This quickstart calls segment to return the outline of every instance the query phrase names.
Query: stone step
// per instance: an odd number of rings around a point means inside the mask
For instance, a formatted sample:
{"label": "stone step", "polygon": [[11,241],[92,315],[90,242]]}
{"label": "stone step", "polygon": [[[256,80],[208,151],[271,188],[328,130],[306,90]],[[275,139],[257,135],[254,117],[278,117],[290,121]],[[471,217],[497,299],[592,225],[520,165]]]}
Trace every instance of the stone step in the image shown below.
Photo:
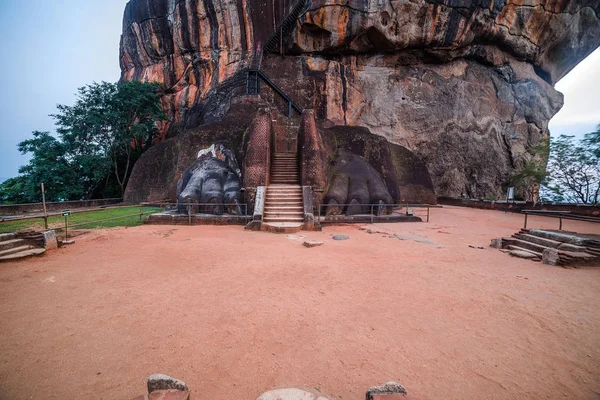
{"label": "stone step", "polygon": [[294,183],[298,183],[298,180],[274,180],[270,182],[275,184],[282,183],[287,183],[291,184]]}
{"label": "stone step", "polygon": [[274,233],[294,233],[300,231],[303,225],[303,222],[272,222],[268,223],[264,222],[261,226],[261,230],[268,231]]}
{"label": "stone step", "polygon": [[516,238],[506,238],[502,240],[504,241],[505,240],[507,244],[517,246],[521,248],[530,250],[533,252],[539,253],[541,255],[546,248],[548,248],[548,247]]}
{"label": "stone step", "polygon": [[265,217],[267,216],[263,217],[263,221],[268,223],[271,222],[301,222],[305,221],[303,216],[293,217],[295,216],[277,217]]}
{"label": "stone step", "polygon": [[283,203],[286,205],[274,205],[271,203],[268,204],[265,204],[265,208],[269,208],[274,210],[289,211],[298,210],[302,211],[304,206],[300,203],[297,204],[299,205],[291,205],[288,203]]}
{"label": "stone step", "polygon": [[277,194],[271,194],[267,193],[266,197],[266,201],[269,202],[269,200],[284,200],[288,201],[291,200],[296,201],[300,203],[302,203],[303,199],[302,195],[297,195]]}
{"label": "stone step", "polygon": [[11,254],[20,252],[34,248],[34,246],[28,245],[24,245],[16,247],[5,250],[0,251],[0,257],[6,256]]}
{"label": "stone step", "polygon": [[300,187],[273,187],[269,186],[267,189],[268,192],[287,193],[302,193],[302,188]]}
{"label": "stone step", "polygon": [[0,257],[0,261],[8,261],[20,259],[33,256],[37,256],[42,254],[46,252],[46,249],[42,248],[34,248],[32,249],[24,250],[20,252],[15,253]]}
{"label": "stone step", "polygon": [[536,236],[561,242],[581,246],[586,246],[586,243],[594,241],[565,233],[534,229],[529,231],[529,234]]}
{"label": "stone step", "polygon": [[544,251],[543,262],[547,264],[553,265],[568,266],[579,264],[589,264],[598,265],[599,259],[591,254],[578,252],[573,252],[563,251],[551,248]]}
{"label": "stone step", "polygon": [[519,233],[514,235],[512,237],[522,240],[537,244],[543,246],[553,248],[557,248],[563,243],[560,242],[528,234]]}
{"label": "stone step", "polygon": [[533,260],[537,261],[541,261],[541,259],[535,254],[531,252],[524,250],[518,250],[518,246],[511,246],[516,248],[515,249],[511,249],[509,253],[512,256],[520,258]]}
{"label": "stone step", "polygon": [[21,246],[21,245],[25,244],[24,240],[20,239],[8,239],[10,240],[5,240],[1,242],[0,243],[0,251],[1,251]]}
{"label": "stone step", "polygon": [[281,217],[297,217],[302,218],[303,221],[304,219],[304,214],[301,210],[300,212],[294,211],[275,211],[265,210],[264,214],[263,215],[264,218]]}
{"label": "stone step", "polygon": [[1,242],[14,239],[16,238],[16,233],[2,233],[4,234],[0,234],[0,242]]}
{"label": "stone step", "polygon": [[274,209],[287,208],[285,207],[298,208],[303,208],[303,204],[300,202],[268,202],[270,203],[265,203],[265,208],[269,207]]}
{"label": "stone step", "polygon": [[507,247],[509,250],[513,250],[520,251],[530,253],[536,256],[541,259],[542,259],[542,253],[534,251],[533,251],[529,249],[514,245],[510,245]]}

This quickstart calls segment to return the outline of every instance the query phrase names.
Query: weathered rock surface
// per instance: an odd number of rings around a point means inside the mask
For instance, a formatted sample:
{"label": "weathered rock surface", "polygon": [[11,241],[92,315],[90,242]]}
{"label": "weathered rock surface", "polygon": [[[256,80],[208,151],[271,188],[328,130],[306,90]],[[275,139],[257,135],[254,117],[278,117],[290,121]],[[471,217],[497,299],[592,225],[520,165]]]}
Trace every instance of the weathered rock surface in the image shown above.
{"label": "weathered rock surface", "polygon": [[[265,103],[254,97],[247,96],[236,99],[222,120],[217,123],[207,124],[187,130],[181,134],[163,141],[149,149],[136,163],[125,193],[125,202],[154,201],[175,201],[177,197],[177,184],[187,168],[195,162],[198,151],[218,142],[232,151],[236,160],[244,160],[241,173],[244,190],[244,203],[250,205],[248,211],[252,211],[257,186],[265,186],[270,160],[270,137],[275,136],[282,116],[277,110],[265,108]],[[315,189],[313,204],[323,204],[328,183],[335,172],[336,159],[341,152],[349,151],[370,163],[384,181],[393,203],[405,202],[414,203],[435,203],[435,196],[430,176],[424,163],[408,150],[401,146],[393,144],[361,127],[337,126],[326,127],[316,123],[312,112],[305,112],[302,117],[288,121],[296,126],[299,137],[302,183]],[[342,205],[347,200],[339,200]]]}
{"label": "weathered rock surface", "polygon": [[164,374],[153,374],[147,379],[147,383],[148,393],[151,394],[156,391],[176,390],[179,391],[189,391],[186,385],[184,382]]}
{"label": "weathered rock surface", "polygon": [[[548,133],[547,123],[562,105],[562,96],[551,86],[600,44],[600,0],[487,0],[465,1],[442,0],[313,0],[309,10],[282,46],[286,57],[272,55],[264,58],[261,68],[303,108],[313,108],[319,120],[329,120],[338,125],[362,126],[393,143],[403,145],[426,162],[438,195],[480,197],[500,195],[510,178],[531,156],[531,148]],[[167,89],[164,101],[173,118],[171,132],[219,120],[225,113],[232,97],[245,91],[244,69],[250,65],[255,46],[265,41],[296,2],[291,0],[239,0],[235,1],[203,0],[132,0],[126,6],[121,51],[123,79],[155,80],[164,83]],[[264,93],[266,99],[277,105],[277,100]]]}
{"label": "weathered rock surface", "polygon": [[375,400],[379,398],[383,399],[387,395],[390,399],[394,397],[404,397],[407,393],[405,388],[400,384],[396,382],[391,381],[379,386],[375,386],[368,389],[366,393],[366,400]]}

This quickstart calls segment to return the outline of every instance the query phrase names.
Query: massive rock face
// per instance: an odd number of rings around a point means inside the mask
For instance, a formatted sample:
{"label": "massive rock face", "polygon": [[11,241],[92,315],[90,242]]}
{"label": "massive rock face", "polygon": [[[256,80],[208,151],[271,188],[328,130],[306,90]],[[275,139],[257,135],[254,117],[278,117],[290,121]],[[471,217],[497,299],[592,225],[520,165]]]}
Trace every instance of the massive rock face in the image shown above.
{"label": "massive rock face", "polygon": [[[302,107],[314,109],[316,117],[339,125],[362,126],[393,143],[404,146],[423,159],[428,168],[438,195],[499,196],[512,175],[531,157],[530,148],[548,134],[547,123],[562,105],[562,96],[551,86],[600,44],[600,0],[313,0],[309,10],[281,45],[285,57],[271,55],[263,58],[262,70]],[[244,69],[253,62],[256,46],[265,42],[297,1],[290,0],[133,0],[126,6],[121,51],[122,78],[162,81],[168,90],[163,101],[172,114],[171,134],[206,123],[218,121],[225,115],[231,98],[245,91]],[[278,100],[264,91],[260,94],[275,105]]]}

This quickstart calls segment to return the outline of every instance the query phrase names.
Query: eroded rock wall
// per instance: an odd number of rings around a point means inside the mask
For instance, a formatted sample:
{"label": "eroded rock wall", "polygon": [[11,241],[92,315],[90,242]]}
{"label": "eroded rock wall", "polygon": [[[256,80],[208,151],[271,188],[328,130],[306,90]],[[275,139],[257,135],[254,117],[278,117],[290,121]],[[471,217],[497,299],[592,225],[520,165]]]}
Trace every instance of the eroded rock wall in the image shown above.
{"label": "eroded rock wall", "polygon": [[[421,157],[427,164],[438,194],[475,197],[500,196],[511,175],[532,157],[528,151],[548,133],[547,123],[562,105],[562,96],[535,73],[531,65],[512,59],[496,66],[483,65],[475,60],[461,59],[442,64],[400,64],[407,59],[403,55],[388,54],[377,56],[360,55],[332,58],[306,57],[267,60],[264,66],[274,77],[277,70],[285,72],[272,79],[304,107],[314,109],[318,119],[331,120],[335,125],[366,126],[371,133],[385,137],[389,142],[402,145]],[[278,102],[274,96],[270,101]]]}
{"label": "eroded rock wall", "polygon": [[[294,0],[132,0],[127,4],[124,16],[120,52],[122,79],[163,82],[167,91],[162,102],[172,117],[172,130],[195,126],[212,120],[205,121],[205,104],[210,97],[218,98],[217,104],[211,103],[210,113],[220,116],[225,115],[226,107],[220,106],[230,101],[230,92],[238,88],[243,88],[244,80],[236,74],[251,63],[257,44],[265,42],[293,5]],[[226,88],[217,89],[225,83]]]}
{"label": "eroded rock wall", "polygon": [[[361,126],[393,143],[403,145],[424,160],[430,172],[438,195],[484,197],[501,195],[511,176],[531,157],[530,150],[548,132],[547,123],[562,105],[562,96],[551,86],[600,44],[599,0],[314,0],[310,8],[283,44],[285,57],[271,55],[263,59],[262,67],[271,78],[303,108],[313,108],[318,119],[338,125]],[[167,89],[164,101],[172,116],[171,133],[218,120],[225,114],[232,98],[245,91],[244,68],[250,66],[257,43],[264,43],[295,3],[291,0],[132,0],[127,4],[121,50],[123,79],[155,80],[164,83]],[[264,89],[261,95],[275,105],[280,100]]]}

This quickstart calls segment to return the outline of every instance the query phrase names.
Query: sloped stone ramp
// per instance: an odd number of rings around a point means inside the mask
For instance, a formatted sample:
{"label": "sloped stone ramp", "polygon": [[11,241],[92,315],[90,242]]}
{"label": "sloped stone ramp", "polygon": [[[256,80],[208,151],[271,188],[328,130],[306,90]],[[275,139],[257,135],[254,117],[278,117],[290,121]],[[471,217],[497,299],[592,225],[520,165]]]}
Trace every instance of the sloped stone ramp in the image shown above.
{"label": "sloped stone ramp", "polygon": [[493,239],[490,246],[495,248],[507,250],[510,255],[517,257],[539,261],[550,265],[567,266],[600,266],[600,235],[588,235],[571,232],[533,229],[531,230],[524,229],[508,238],[501,238]]}

